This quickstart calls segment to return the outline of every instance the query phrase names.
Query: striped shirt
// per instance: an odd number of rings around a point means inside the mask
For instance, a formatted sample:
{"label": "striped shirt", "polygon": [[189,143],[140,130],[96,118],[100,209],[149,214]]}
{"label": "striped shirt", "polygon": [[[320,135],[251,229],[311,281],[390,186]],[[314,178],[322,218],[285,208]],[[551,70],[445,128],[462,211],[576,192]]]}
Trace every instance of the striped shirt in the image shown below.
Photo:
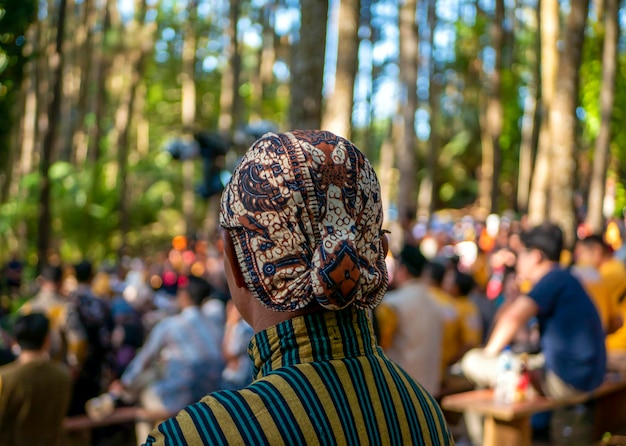
{"label": "striped shirt", "polygon": [[404,371],[386,357],[377,345],[367,313],[361,310],[348,309],[343,311],[318,313],[297,317],[257,333],[250,343],[249,352],[254,361],[254,382],[243,390],[215,392],[181,411],[177,416],[162,423],[148,437],[146,445],[200,445],[233,444],[260,445],[333,444],[346,445],[385,444],[454,445],[439,407],[432,397]]}

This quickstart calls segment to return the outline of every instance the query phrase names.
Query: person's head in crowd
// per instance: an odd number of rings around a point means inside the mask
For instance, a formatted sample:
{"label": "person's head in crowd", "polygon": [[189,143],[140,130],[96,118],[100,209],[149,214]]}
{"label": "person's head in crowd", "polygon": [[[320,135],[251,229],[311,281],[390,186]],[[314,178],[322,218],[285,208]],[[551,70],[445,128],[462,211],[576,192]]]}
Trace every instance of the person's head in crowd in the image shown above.
{"label": "person's head in crowd", "polygon": [[76,281],[80,284],[86,284],[91,282],[93,275],[93,270],[92,265],[88,260],[83,260],[74,266],[74,270]]}
{"label": "person's head in crowd", "polygon": [[544,223],[521,233],[521,240],[522,248],[518,256],[517,263],[517,272],[521,280],[527,280],[534,284],[559,263],[563,246],[563,233],[558,225],[551,223]]}
{"label": "person's head in crowd", "polygon": [[319,311],[336,311],[352,306],[362,309],[373,309],[382,299],[387,287],[386,253],[387,241],[382,231],[383,216],[379,184],[374,171],[366,157],[348,140],[326,131],[295,131],[281,134],[269,133],[255,142],[240,162],[222,195],[220,221],[225,249],[225,269],[232,297],[244,319],[257,331],[302,314]]}
{"label": "person's head in crowd", "polygon": [[444,278],[442,288],[451,295],[457,297],[467,297],[472,292],[476,285],[476,284],[472,276],[461,271],[457,268],[447,270]]}
{"label": "person's head in crowd", "polygon": [[61,267],[57,265],[46,264],[42,268],[40,276],[41,284],[42,288],[49,290],[58,291],[61,287],[63,279],[63,271]]}
{"label": "person's head in crowd", "polygon": [[22,352],[27,351],[44,351],[48,349],[49,341],[48,335],[49,331],[49,320],[44,314],[35,312],[27,315],[21,316],[15,321],[13,328],[13,334]]}
{"label": "person's head in crowd", "polygon": [[397,286],[409,280],[420,277],[427,262],[427,260],[419,248],[419,247],[411,245],[404,245],[400,252],[396,257],[397,262],[396,263],[397,266],[395,272],[394,281]]}
{"label": "person's head in crowd", "polygon": [[205,279],[192,275],[180,276],[179,281],[177,295],[180,307],[185,308],[191,306],[199,306],[211,295],[212,289],[210,284]]}
{"label": "person's head in crowd", "polygon": [[437,288],[441,288],[443,283],[444,278],[446,274],[447,268],[442,262],[438,261],[429,261],[426,265],[424,271],[424,278],[429,285]]}
{"label": "person's head in crowd", "polygon": [[113,288],[112,290],[110,275],[103,271],[99,271],[94,275],[92,282],[92,290],[95,296],[106,299],[111,299],[113,296]]}
{"label": "person's head in crowd", "polygon": [[608,258],[612,256],[612,250],[609,244],[605,240],[602,235],[594,234],[577,241],[574,254],[576,264],[580,266],[590,266],[597,269]]}

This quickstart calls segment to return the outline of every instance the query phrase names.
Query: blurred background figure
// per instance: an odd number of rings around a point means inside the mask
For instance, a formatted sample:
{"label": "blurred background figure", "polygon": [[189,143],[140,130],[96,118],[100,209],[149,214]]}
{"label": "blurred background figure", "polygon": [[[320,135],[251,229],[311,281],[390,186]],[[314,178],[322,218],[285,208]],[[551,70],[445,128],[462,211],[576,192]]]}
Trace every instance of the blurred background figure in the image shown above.
{"label": "blurred background figure", "polygon": [[24,315],[36,312],[44,313],[50,322],[50,335],[51,341],[50,354],[53,359],[63,362],[72,368],[73,374],[78,373],[80,366],[84,360],[87,352],[87,336],[76,307],[67,297],[61,294],[63,279],[63,269],[56,265],[45,265],[39,277],[40,288],[38,292],[20,308],[19,312]]}
{"label": "blurred background figure", "polygon": [[439,395],[441,383],[440,369],[442,350],[444,319],[443,311],[431,295],[427,287],[420,279],[426,260],[418,248],[406,244],[397,258],[394,279],[394,290],[387,292],[382,302],[375,310],[380,332],[379,343],[389,358],[405,369],[409,375],[422,385],[432,395]]}
{"label": "blurred background figure", "polygon": [[221,388],[224,389],[236,390],[241,389],[251,383],[253,374],[253,364],[251,359],[248,354],[248,346],[254,333],[252,328],[243,318],[232,301],[229,301],[226,306],[226,321],[223,345],[223,353],[225,362],[225,366],[222,376],[222,381]]}
{"label": "blurred background figure", "polygon": [[0,445],[8,446],[62,445],[62,423],[70,401],[71,387],[71,378],[69,370],[65,365],[50,360],[49,351],[50,346],[49,321],[43,313],[34,313],[18,317],[12,330],[20,349],[19,358],[12,363],[0,367]]}
{"label": "blurred background figure", "polygon": [[[193,276],[188,276],[179,283],[177,297],[180,313],[163,319],[152,329],[143,346],[129,365],[119,381],[114,381],[110,388],[111,392],[118,394],[125,392],[136,398],[141,406],[152,413],[160,415],[164,419],[211,392],[219,389],[223,368],[223,362],[221,348],[223,340],[223,327],[215,324],[201,312],[200,305],[211,293],[210,285],[203,279]],[[143,441],[152,427],[151,423],[137,423],[137,441]]]}

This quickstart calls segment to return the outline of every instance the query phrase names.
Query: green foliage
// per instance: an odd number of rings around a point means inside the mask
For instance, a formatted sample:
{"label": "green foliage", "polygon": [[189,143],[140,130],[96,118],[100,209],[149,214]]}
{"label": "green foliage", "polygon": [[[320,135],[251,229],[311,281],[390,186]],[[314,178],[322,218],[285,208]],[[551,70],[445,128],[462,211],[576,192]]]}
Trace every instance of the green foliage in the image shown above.
{"label": "green foliage", "polygon": [[0,172],[4,167],[10,150],[9,137],[15,117],[14,115],[15,103],[23,75],[23,67],[27,60],[23,50],[26,44],[26,32],[30,24],[36,20],[37,2],[34,0],[0,0]]}
{"label": "green foliage", "polygon": [[[596,139],[598,135],[601,121],[600,108],[600,94],[602,87],[602,67],[603,35],[598,32],[599,26],[590,27],[586,37],[583,54],[583,62],[580,73],[580,104],[585,113],[581,123],[581,148],[591,148],[591,150],[583,151],[582,156],[586,157],[588,163],[592,162]],[[623,124],[626,120],[626,54],[622,53],[618,56],[614,103],[611,121],[611,134],[610,157],[607,175],[616,179],[616,196],[615,217],[622,217],[622,211],[626,206],[626,191],[623,185],[626,179],[626,129]]]}

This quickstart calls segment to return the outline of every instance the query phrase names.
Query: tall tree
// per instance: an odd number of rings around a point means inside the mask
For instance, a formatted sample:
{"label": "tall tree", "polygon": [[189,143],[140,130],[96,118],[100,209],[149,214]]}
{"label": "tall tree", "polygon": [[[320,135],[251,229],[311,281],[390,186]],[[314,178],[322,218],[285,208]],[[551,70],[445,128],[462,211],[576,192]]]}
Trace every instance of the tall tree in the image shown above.
{"label": "tall tree", "polygon": [[361,0],[342,0],[340,3],[337,62],[334,91],[327,100],[322,122],[322,127],[351,140],[352,124],[352,111],[353,107],[355,78],[358,66],[358,50],[359,40],[358,35]]}
{"label": "tall tree", "polygon": [[128,167],[128,157],[130,149],[130,138],[137,94],[144,72],[147,53],[152,49],[152,45],[156,23],[152,22],[146,23],[147,0],[136,0],[135,8],[137,12],[135,17],[127,28],[127,36],[130,46],[127,56],[127,63],[129,78],[128,86],[117,108],[115,119],[117,158],[119,200],[118,204],[119,226],[121,241],[118,253],[120,257],[127,253],[128,234],[130,230],[129,194],[127,171]]}
{"label": "tall tree", "polygon": [[[194,128],[196,116],[196,79],[195,72],[197,41],[196,34],[197,4],[197,0],[191,0],[188,5],[189,11],[189,16],[185,23],[184,28],[181,81],[182,87],[181,109],[182,124],[183,128],[188,132]],[[186,229],[186,234],[191,234],[195,231],[194,224],[194,189],[193,185],[194,177],[194,160],[187,159],[182,161],[183,177],[183,213],[185,217]]]}
{"label": "tall tree", "polygon": [[604,0],[605,5],[604,16],[604,38],[602,62],[602,87],[600,95],[600,111],[601,119],[599,133],[596,140],[593,162],[593,167],[588,202],[588,223],[593,231],[599,233],[603,228],[604,223],[603,216],[603,205],[606,185],[607,163],[611,138],[611,119],[613,111],[615,92],[615,84],[618,56],[619,25],[618,21],[619,5],[619,0]]}
{"label": "tall tree", "polygon": [[479,203],[481,208],[489,212],[495,212],[497,205],[497,199],[499,187],[500,153],[500,140],[503,123],[503,110],[501,94],[502,72],[502,57],[504,42],[504,32],[503,28],[504,16],[504,0],[495,0],[495,12],[491,27],[492,33],[492,47],[494,51],[494,62],[493,71],[487,75],[487,93],[485,110],[481,112],[482,158],[479,192]]}
{"label": "tall tree", "polygon": [[84,0],[83,5],[83,15],[82,20],[78,27],[77,34],[77,39],[79,47],[76,51],[80,51],[79,61],[80,65],[80,83],[76,108],[77,115],[73,135],[73,140],[75,160],[78,164],[82,164],[87,158],[87,146],[88,142],[87,133],[87,118],[89,102],[88,100],[90,91],[93,87],[92,81],[94,77],[92,72],[94,47],[94,35],[97,34],[95,28],[97,16],[97,9],[94,0]]}
{"label": "tall tree", "polygon": [[6,200],[10,184],[10,177],[11,167],[9,162],[11,153],[11,133],[13,129],[12,124],[19,123],[20,116],[15,113],[15,104],[19,98],[24,65],[27,61],[27,56],[24,52],[24,43],[28,43],[32,50],[34,42],[26,40],[26,32],[32,22],[36,21],[37,7],[35,0],[27,0],[18,2],[12,2],[0,1],[0,61],[0,113],[0,162],[0,203]]}
{"label": "tall tree", "polygon": [[531,45],[536,50],[526,52],[527,62],[533,66],[530,72],[530,79],[527,85],[527,95],[524,104],[524,108],[521,129],[521,137],[519,155],[519,160],[517,192],[517,211],[523,214],[528,212],[529,197],[533,166],[533,161],[535,156],[541,118],[540,114],[541,88],[540,89],[541,71],[539,56],[541,49],[541,43],[539,35],[535,31],[540,18],[539,10],[535,8],[536,14],[536,20],[531,29],[527,28],[531,35],[535,36]]}
{"label": "tall tree", "polygon": [[322,94],[324,67],[326,39],[328,16],[328,0],[301,0],[301,21],[298,39],[292,52],[291,69],[291,98],[289,114],[290,128],[295,129],[317,129],[321,128],[322,106]]}
{"label": "tall tree", "polygon": [[397,199],[398,214],[401,222],[411,218],[411,214],[415,212],[414,206],[417,196],[415,192],[417,164],[416,155],[415,115],[417,108],[417,83],[419,35],[416,21],[417,5],[417,0],[405,0],[401,5],[399,11],[399,53],[400,83],[401,91],[399,109],[402,120],[403,131],[397,144],[398,154],[397,158],[399,173],[399,181]]}
{"label": "tall tree", "polygon": [[229,5],[229,18],[227,30],[228,42],[228,47],[227,52],[229,59],[229,63],[222,74],[222,80],[220,98],[220,111],[218,127],[222,133],[230,135],[234,128],[238,116],[240,99],[238,90],[239,88],[241,69],[241,59],[237,27],[240,14],[240,0],[230,0]]}
{"label": "tall tree", "polygon": [[579,76],[587,17],[589,6],[589,0],[580,0],[571,4],[565,32],[563,49],[559,57],[558,82],[556,86],[553,106],[550,111],[550,129],[553,153],[551,167],[551,175],[550,194],[552,198],[549,209],[549,217],[552,221],[559,222],[564,230],[566,245],[572,245],[575,238],[575,221],[573,197],[574,193],[574,179],[575,167],[574,148],[576,144],[576,130],[577,122],[576,111],[579,88]]}
{"label": "tall tree", "polygon": [[437,77],[435,53],[436,52],[434,39],[437,16],[436,12],[437,0],[428,0],[427,8],[428,26],[428,40],[430,51],[428,55],[429,96],[428,100],[429,110],[430,133],[427,145],[427,151],[426,162],[427,166],[425,176],[420,185],[418,200],[418,213],[420,216],[424,215],[430,220],[435,208],[437,190],[436,185],[437,179],[436,174],[440,148],[440,136],[439,132],[440,114],[440,109],[439,105],[440,97],[440,87]]}
{"label": "tall tree", "polygon": [[59,4],[56,37],[55,52],[51,61],[54,76],[52,92],[52,98],[47,109],[48,125],[43,143],[39,166],[40,184],[38,222],[37,253],[39,269],[47,263],[51,237],[51,208],[50,197],[51,185],[49,171],[52,161],[53,149],[56,142],[58,131],[58,125],[60,116],[62,88],[64,35],[66,14],[66,0],[60,0]]}
{"label": "tall tree", "polygon": [[[118,26],[112,31],[112,23],[118,24],[119,20],[119,15],[117,11],[117,3],[113,0],[106,0],[103,10],[104,16],[102,20],[102,31],[98,34],[99,40],[97,46],[94,42],[95,47],[94,56],[94,65],[97,65],[97,69],[94,69],[95,75],[95,93],[93,99],[93,105],[90,107],[94,113],[93,125],[87,138],[89,142],[87,158],[94,164],[98,162],[101,152],[100,147],[104,131],[103,126],[104,117],[107,106],[107,80],[111,67],[111,57],[108,39],[110,33],[118,31]],[[96,167],[94,183],[97,182],[98,171]]]}
{"label": "tall tree", "polygon": [[541,41],[541,113],[542,119],[540,128],[538,149],[531,186],[528,208],[530,224],[538,224],[544,221],[547,216],[552,141],[551,136],[551,111],[556,85],[558,64],[559,60],[557,43],[559,35],[559,7],[558,0],[541,0],[540,4],[539,21]]}

